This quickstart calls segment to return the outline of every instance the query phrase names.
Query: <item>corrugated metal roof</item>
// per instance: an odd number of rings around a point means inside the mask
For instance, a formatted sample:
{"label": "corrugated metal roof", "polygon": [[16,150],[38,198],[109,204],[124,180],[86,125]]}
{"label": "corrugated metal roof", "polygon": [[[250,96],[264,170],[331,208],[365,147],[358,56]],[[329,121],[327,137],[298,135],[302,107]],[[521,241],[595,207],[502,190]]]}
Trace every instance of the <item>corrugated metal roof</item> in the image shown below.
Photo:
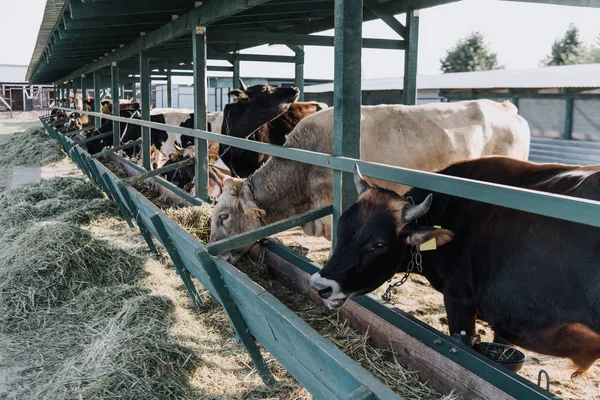
{"label": "corrugated metal roof", "polygon": [[26,82],[25,76],[26,78],[27,65],[18,65],[4,64],[0,64],[0,83],[22,83]]}
{"label": "corrugated metal roof", "polygon": [[[512,88],[600,88],[600,64],[581,64],[577,65],[558,66],[521,70],[500,70],[454,73],[435,75],[417,76],[417,89],[489,89]],[[403,90],[403,77],[397,78],[388,78],[366,79],[362,81],[362,91]],[[312,93],[333,92],[333,83],[314,85],[305,87],[305,92]]]}
{"label": "corrugated metal roof", "polygon": [[66,0],[47,0],[43,17],[34,49],[26,75],[26,80],[30,81],[33,74],[48,43],[52,33],[60,20],[65,6]]}

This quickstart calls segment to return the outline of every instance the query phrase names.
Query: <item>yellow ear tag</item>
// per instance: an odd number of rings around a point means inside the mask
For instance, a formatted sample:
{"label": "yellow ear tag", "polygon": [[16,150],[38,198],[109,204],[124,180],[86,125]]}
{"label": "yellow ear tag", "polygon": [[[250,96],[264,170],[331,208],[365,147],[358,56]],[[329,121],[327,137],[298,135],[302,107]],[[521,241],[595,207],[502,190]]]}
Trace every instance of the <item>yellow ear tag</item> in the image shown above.
{"label": "yellow ear tag", "polygon": [[255,214],[259,219],[261,217],[261,213],[257,210],[255,210]]}
{"label": "yellow ear tag", "polygon": [[[436,240],[437,239],[433,238],[428,241],[421,244],[420,247],[420,251],[424,251],[435,250],[437,249],[437,245]],[[440,226],[435,225],[434,228],[439,229],[442,227]]]}

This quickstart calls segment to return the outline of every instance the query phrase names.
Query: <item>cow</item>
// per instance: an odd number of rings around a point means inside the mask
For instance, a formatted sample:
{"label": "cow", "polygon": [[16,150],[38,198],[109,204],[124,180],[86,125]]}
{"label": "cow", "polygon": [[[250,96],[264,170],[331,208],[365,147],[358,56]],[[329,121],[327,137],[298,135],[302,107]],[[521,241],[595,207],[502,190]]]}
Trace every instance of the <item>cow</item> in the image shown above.
{"label": "cow", "polygon": [[[402,196],[392,191],[368,184],[355,166],[355,183],[360,199],[341,216],[338,225],[337,244],[330,258],[322,270],[311,277],[311,285],[330,308],[339,308],[347,299],[372,291],[398,272],[405,272],[412,256],[424,242],[435,242],[435,250],[421,252],[421,271],[412,271],[423,275],[444,297],[450,334],[465,332],[469,337],[475,335],[475,317],[488,321],[495,333],[495,341],[515,345],[543,354],[571,359],[576,369],[573,378],[582,374],[600,357],[600,263],[600,228],[571,222],[414,188]],[[536,164],[504,157],[486,157],[454,164],[443,170],[439,174],[600,201],[600,166],[582,167],[557,164]]]}
{"label": "cow", "polygon": [[[181,188],[195,193],[194,181],[195,171],[195,165],[189,165],[184,167],[169,171],[162,175],[165,179]],[[208,183],[208,191],[209,197],[213,200],[217,200],[221,194],[223,189],[223,182],[227,177],[227,175],[219,169],[213,166],[209,166]],[[177,153],[173,153],[169,156],[169,160],[163,165],[165,166],[182,161],[189,158],[193,158],[195,155],[193,146],[189,146],[184,149],[178,149]]]}
{"label": "cow", "polygon": [[[527,122],[518,115],[516,107],[508,102],[500,103],[489,100],[473,100],[453,103],[434,103],[417,106],[385,105],[361,107],[360,158],[363,160],[431,172],[442,169],[456,161],[488,155],[504,155],[523,160],[528,159],[530,134]],[[211,241],[217,241],[259,227],[262,221],[268,223],[276,221],[332,203],[332,170],[274,157],[269,160],[247,180],[229,178],[224,181],[224,190],[213,212],[211,235]],[[288,136],[284,146],[328,154],[333,151],[333,107],[304,118]],[[304,232],[309,235],[330,237],[330,216],[305,224]],[[222,257],[235,263],[253,244],[226,252]],[[369,180],[383,187],[403,193],[408,187],[379,180]]]}
{"label": "cow", "polygon": [[[300,91],[294,87],[276,87],[265,85],[255,85],[247,88],[240,79],[242,88],[233,90],[228,94],[238,101],[226,105],[223,112],[224,118],[221,132],[226,135],[279,145],[284,145],[286,135],[292,131],[299,121],[308,116],[327,108],[323,103],[303,103],[296,102]],[[220,153],[223,161],[236,177],[247,177],[255,171],[268,159],[267,155],[227,146],[221,146]]]}

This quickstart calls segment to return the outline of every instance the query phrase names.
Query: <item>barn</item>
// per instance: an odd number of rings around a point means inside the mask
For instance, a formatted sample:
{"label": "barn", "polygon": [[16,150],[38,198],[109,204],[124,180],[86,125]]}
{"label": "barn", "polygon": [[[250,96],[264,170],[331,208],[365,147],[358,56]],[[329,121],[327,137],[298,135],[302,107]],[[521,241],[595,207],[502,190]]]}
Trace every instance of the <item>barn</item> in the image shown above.
{"label": "barn", "polygon": [[[67,105],[69,95],[93,89],[94,99],[100,99],[101,90],[110,88],[114,104],[111,115],[102,112],[99,100],[90,110],[61,107],[54,110],[88,116],[99,127],[100,117],[111,122],[107,132],[75,141],[70,138],[94,129],[89,127],[70,132],[57,130],[57,112],[40,118],[47,132],[58,141],[77,166],[106,193],[132,228],[136,225],[149,248],[156,250],[155,240],[166,249],[192,301],[198,305],[201,286],[225,309],[239,342],[248,350],[255,369],[266,385],[274,385],[273,374],[264,356],[266,350],[316,399],[397,399],[401,398],[372,373],[319,334],[267,290],[222,257],[217,256],[248,245],[266,260],[272,277],[321,305],[309,278],[321,271],[321,266],[269,236],[332,216],[334,245],[337,220],[357,200],[355,167],[359,168],[369,177],[573,222],[597,229],[600,225],[600,202],[467,179],[462,179],[361,159],[361,48],[372,48],[404,52],[405,60],[401,104],[417,105],[417,57],[420,9],[453,2],[449,0],[332,1],[262,0],[146,1],[142,7],[135,1],[48,0],[36,47],[26,75],[31,84],[53,83],[60,103]],[[247,135],[217,134],[207,131],[208,71],[218,69],[207,60],[229,61],[235,82],[239,80],[239,63],[247,61],[292,63],[295,68],[294,89],[286,88],[299,102],[305,99],[304,46],[333,46],[335,50],[334,110],[318,110],[315,115],[333,115],[333,154],[276,145],[249,139],[256,129]],[[208,141],[232,147],[333,171],[332,203],[266,222],[267,212],[259,207],[250,178],[242,182],[253,205],[245,215],[255,223],[255,228],[208,244],[197,240],[134,187],[135,182],[149,181],[183,205],[208,206],[211,172],[208,155]],[[356,331],[367,332],[378,349],[418,372],[420,378],[445,395],[458,393],[465,398],[497,399],[502,398],[554,399],[559,396],[506,368],[501,359],[492,360],[461,339],[446,334],[370,294],[351,299],[339,311],[339,317]],[[193,76],[193,126],[189,111],[183,123],[166,125],[150,113],[152,81],[165,80],[164,70],[171,70],[170,76]],[[156,169],[151,162],[152,129],[193,138],[193,156]],[[121,87],[139,84],[141,117],[123,117],[117,99]],[[362,22],[380,19],[399,35],[396,39],[365,38],[362,33]],[[188,193],[160,176],[192,165],[195,193]],[[239,51],[266,44],[286,44],[295,56],[248,54]],[[121,179],[105,166],[106,159],[120,163],[133,177]],[[91,155],[82,144],[111,137],[112,141],[99,152]],[[125,143],[120,125],[139,127],[140,135]],[[139,165],[119,151],[142,148]],[[600,7],[593,1],[535,1]],[[240,97],[249,97],[253,92],[242,86]],[[333,27],[334,37],[317,34]],[[393,17],[406,13],[405,25]],[[259,93],[271,93],[275,88],[262,88]],[[229,216],[219,215],[216,220],[226,221]],[[230,117],[225,109],[225,127]]]}

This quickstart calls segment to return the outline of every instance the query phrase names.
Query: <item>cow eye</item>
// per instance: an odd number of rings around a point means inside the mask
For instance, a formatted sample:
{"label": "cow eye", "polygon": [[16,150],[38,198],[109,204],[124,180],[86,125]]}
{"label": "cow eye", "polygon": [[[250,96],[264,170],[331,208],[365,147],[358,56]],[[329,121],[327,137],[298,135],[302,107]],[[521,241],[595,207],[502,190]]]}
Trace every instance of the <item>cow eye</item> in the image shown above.
{"label": "cow eye", "polygon": [[384,243],[376,243],[373,247],[372,249],[375,251],[385,251],[387,249],[387,245]]}
{"label": "cow eye", "polygon": [[229,218],[229,214],[221,214],[219,217],[219,221],[222,223],[228,219]]}

